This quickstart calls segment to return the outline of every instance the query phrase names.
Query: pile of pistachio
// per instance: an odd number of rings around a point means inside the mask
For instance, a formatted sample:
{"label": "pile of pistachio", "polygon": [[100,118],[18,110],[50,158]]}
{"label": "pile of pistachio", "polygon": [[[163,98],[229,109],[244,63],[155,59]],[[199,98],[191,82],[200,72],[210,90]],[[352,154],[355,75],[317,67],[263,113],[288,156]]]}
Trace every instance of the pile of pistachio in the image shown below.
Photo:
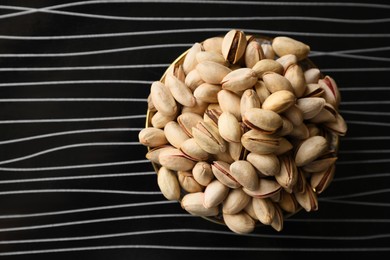
{"label": "pile of pistachio", "polygon": [[291,38],[283,36],[267,39],[245,34],[239,30],[231,30],[223,36],[209,38],[200,43],[196,43],[169,67],[161,80],[152,83],[148,100],[148,121],[146,126],[139,134],[139,142],[148,147],[147,157],[157,169],[157,184],[166,199],[179,201],[183,209],[191,214],[223,222],[231,231],[242,234],[253,232],[258,224],[269,225],[277,231],[282,231],[284,219],[303,208],[307,212],[319,210],[317,196],[327,188],[333,179],[337,157],[338,137],[345,135],[348,127],[339,112],[340,94],[335,80],[328,75],[324,76],[307,58],[310,51],[310,46]]}

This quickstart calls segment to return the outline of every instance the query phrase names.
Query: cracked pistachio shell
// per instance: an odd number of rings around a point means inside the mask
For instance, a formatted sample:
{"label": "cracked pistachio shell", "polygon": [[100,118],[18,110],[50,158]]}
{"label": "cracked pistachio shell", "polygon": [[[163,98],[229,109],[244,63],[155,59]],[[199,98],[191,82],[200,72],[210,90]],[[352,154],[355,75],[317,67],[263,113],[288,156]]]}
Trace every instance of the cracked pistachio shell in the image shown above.
{"label": "cracked pistachio shell", "polygon": [[328,152],[330,153],[325,153],[325,155],[318,158],[310,163],[309,163],[302,167],[302,169],[306,172],[311,173],[322,172],[326,170],[337,161],[338,158],[334,152]]}
{"label": "cracked pistachio shell", "polygon": [[273,72],[280,75],[283,74],[284,70],[283,66],[278,62],[272,59],[263,59],[259,61],[251,68],[256,72],[256,73],[259,79],[262,79],[264,74],[268,72]]}
{"label": "cracked pistachio shell", "polygon": [[292,150],[293,146],[286,138],[282,137],[280,139],[279,146],[274,152],[274,154],[278,156],[283,154],[291,150]]}
{"label": "cracked pistachio shell", "polygon": [[253,108],[260,108],[261,104],[259,97],[254,89],[248,89],[246,90],[245,90],[241,97],[240,104],[240,108],[241,116],[243,116],[248,109]]}
{"label": "cracked pistachio shell", "polygon": [[209,158],[209,154],[200,147],[196,142],[194,138],[189,138],[191,139],[188,139],[181,144],[180,149],[185,155],[185,156],[194,161],[204,161],[208,159]]}
{"label": "cracked pistachio shell", "polygon": [[204,102],[211,103],[217,103],[218,101],[217,95],[220,90],[222,89],[221,86],[222,85],[206,83],[203,83],[197,87],[194,91],[193,96],[194,94],[195,98]]}
{"label": "cracked pistachio shell", "polygon": [[216,154],[227,151],[226,150],[226,146],[225,142],[219,133],[218,128],[207,122],[202,121],[197,123],[196,127],[192,127],[192,133],[195,140],[200,147],[205,151],[211,154]]}
{"label": "cracked pistachio shell", "polygon": [[340,93],[337,84],[333,78],[329,76],[325,76],[323,79],[319,79],[318,83],[320,86],[324,91],[323,96],[327,103],[329,103],[337,110],[339,106],[341,98],[340,97]]}
{"label": "cracked pistachio shell", "polygon": [[282,112],[282,115],[286,117],[294,126],[298,126],[302,124],[303,122],[303,116],[302,112],[296,105],[296,103],[289,107],[289,108]]}
{"label": "cracked pistachio shell", "polygon": [[224,77],[231,72],[231,71],[232,70],[225,66],[215,62],[209,61],[203,61],[196,66],[196,69],[204,82],[212,84],[220,84]]}
{"label": "cracked pistachio shell", "polygon": [[154,81],[151,86],[150,92],[153,102],[154,105],[157,110],[157,111],[166,116],[172,116],[176,114],[178,110],[175,99],[169,90],[162,82],[158,81]]}
{"label": "cracked pistachio shell", "polygon": [[198,71],[196,69],[192,69],[186,77],[184,83],[190,88],[192,92],[200,85],[204,82],[200,76]]}
{"label": "cracked pistachio shell", "polygon": [[268,176],[273,176],[280,172],[280,163],[278,157],[274,154],[265,154],[249,153],[247,156],[246,160],[252,164],[261,174]]}
{"label": "cracked pistachio shell", "polygon": [[320,87],[321,86],[317,83],[308,83],[306,87],[305,93],[304,93],[303,97],[321,97],[323,95],[324,91],[324,89]]}
{"label": "cracked pistachio shell", "polygon": [[271,224],[271,228],[272,226],[276,231],[280,232],[283,228],[284,221],[284,217],[281,208],[277,205],[275,205],[275,215]]}
{"label": "cracked pistachio shell", "polygon": [[228,112],[232,114],[236,117],[239,122],[241,122],[240,100],[240,97],[234,93],[228,90],[224,90],[219,91],[217,96],[218,98],[218,102],[220,107],[223,112]]}
{"label": "cracked pistachio shell", "polygon": [[259,42],[255,40],[248,41],[244,55],[245,65],[247,68],[251,68],[259,61],[265,58],[265,55],[262,48],[260,43]]}
{"label": "cracked pistachio shell", "polygon": [[320,136],[313,136],[303,141],[298,148],[296,152],[295,158],[296,166],[300,167],[305,165],[313,161],[323,154],[328,148],[328,143],[326,139],[324,137]]}
{"label": "cracked pistachio shell", "polygon": [[310,47],[302,42],[292,38],[283,36],[278,36],[273,39],[272,43],[272,47],[276,54],[280,57],[289,54],[293,54],[296,56],[299,61],[305,59],[308,55],[310,51]]}
{"label": "cracked pistachio shell", "polygon": [[287,212],[292,213],[294,213],[298,211],[300,207],[293,193],[290,193],[284,190],[283,189],[280,193],[280,199],[278,202],[278,206],[279,204],[280,208]]}
{"label": "cracked pistachio shell", "polygon": [[189,137],[192,137],[192,127],[195,127],[197,123],[203,120],[203,118],[198,114],[191,112],[184,112],[177,117],[177,122],[184,131]]}
{"label": "cracked pistachio shell", "polygon": [[165,198],[169,200],[176,200],[176,201],[180,199],[180,185],[175,172],[166,168],[167,167],[160,167],[157,174],[157,183],[159,187],[160,190]]}
{"label": "cracked pistachio shell", "polygon": [[139,132],[138,137],[140,143],[145,146],[154,147],[163,145],[168,143],[168,141],[165,136],[164,131],[161,129],[156,128],[152,127],[146,127]]}
{"label": "cracked pistachio shell", "polygon": [[241,184],[234,179],[231,175],[230,170],[230,164],[224,161],[214,161],[211,166],[212,166],[212,171],[215,177],[222,183],[230,188],[236,189],[237,188],[241,187]]}
{"label": "cracked pistachio shell", "polygon": [[187,76],[189,72],[194,69],[197,64],[196,55],[199,52],[203,51],[203,49],[202,44],[201,44],[197,42],[192,45],[192,46],[188,51],[183,62],[183,64],[182,66],[184,71]]}
{"label": "cracked pistachio shell", "polygon": [[218,121],[219,117],[222,113],[222,111],[219,106],[219,105],[215,103],[216,104],[210,104],[206,110],[203,116],[203,120],[206,122],[210,123],[215,126],[217,127],[218,125]]}
{"label": "cracked pistachio shell", "polygon": [[249,202],[251,202],[251,197],[245,193],[242,189],[243,188],[240,188],[236,189],[231,189],[225,200],[223,201],[222,208],[222,212],[228,214],[235,214],[239,212],[244,209]]}
{"label": "cracked pistachio shell", "polygon": [[228,63],[220,53],[208,51],[204,51],[202,52],[198,52],[196,55],[197,62],[200,63],[204,61],[210,61],[215,62],[227,67],[228,65]]}
{"label": "cracked pistachio shell", "polygon": [[304,98],[299,98],[296,103],[297,107],[302,111],[303,119],[305,120],[310,119],[314,117],[322,110],[325,105],[326,102],[324,98],[318,97],[308,97]]}
{"label": "cracked pistachio shell", "polygon": [[254,129],[266,134],[272,134],[281,129],[283,122],[283,121],[279,114],[271,110],[269,110],[258,108],[251,108],[246,111],[242,119],[244,124],[246,124],[249,128]]}
{"label": "cracked pistachio shell", "polygon": [[229,32],[225,34],[224,38],[223,38],[221,51],[223,56],[228,62],[232,64],[236,64],[241,58],[244,54],[246,49],[247,41],[246,36],[243,31],[235,30],[230,30]]}
{"label": "cracked pistachio shell", "polygon": [[204,207],[209,208],[215,207],[219,205],[224,201],[227,196],[229,192],[229,188],[218,180],[214,178],[207,186],[204,191],[204,201],[203,203]]}
{"label": "cracked pistachio shell", "polygon": [[172,75],[168,74],[165,79],[165,83],[166,85],[169,89],[172,95],[176,101],[184,106],[193,107],[195,104],[195,98],[192,93],[191,89],[183,82],[176,77]]}
{"label": "cracked pistachio shell", "polygon": [[210,164],[204,161],[199,161],[201,162],[197,162],[192,170],[192,174],[193,174],[195,180],[200,184],[204,186],[207,186],[214,178],[214,176]]}
{"label": "cracked pistachio shell", "polygon": [[307,212],[316,211],[318,210],[318,204],[317,195],[313,190],[309,183],[306,183],[304,192],[300,193],[294,193],[295,196],[297,201]]}
{"label": "cracked pistachio shell", "polygon": [[336,165],[332,164],[325,170],[321,172],[312,173],[311,177],[310,178],[310,186],[314,189],[317,194],[321,194],[330,184],[332,181],[334,177],[335,171],[335,166]]}
{"label": "cracked pistachio shell", "polygon": [[249,68],[241,68],[234,70],[228,74],[221,80],[222,88],[223,89],[229,90],[234,92],[245,91],[245,90],[253,87],[257,81],[258,79],[256,74],[255,71]]}
{"label": "cracked pistachio shell", "polygon": [[256,130],[249,130],[249,131],[243,134],[241,140],[241,141],[243,145],[248,151],[253,152],[260,154],[269,154],[275,152],[278,148],[280,144],[280,137],[269,134],[264,134]]}
{"label": "cracked pistachio shell", "polygon": [[243,190],[249,195],[255,198],[266,198],[271,197],[279,193],[282,189],[282,188],[279,183],[274,180],[262,178],[259,182],[259,185],[257,189],[253,191],[249,190],[244,187]]}
{"label": "cracked pistachio shell", "polygon": [[179,124],[175,121],[170,121],[165,125],[164,130],[165,135],[169,143],[173,145],[174,147],[179,148],[183,142],[190,138]]}
{"label": "cracked pistachio shell", "polygon": [[291,92],[294,93],[294,90],[289,80],[283,76],[277,73],[273,72],[265,72],[262,78],[264,82],[266,87],[269,91],[271,93],[282,90],[286,90]]}
{"label": "cracked pistachio shell", "polygon": [[275,207],[273,202],[268,198],[254,198],[253,197],[252,202],[253,209],[256,215],[258,220],[265,225],[270,225],[272,222],[275,215]]}
{"label": "cracked pistachio shell", "polygon": [[203,41],[202,46],[203,44],[203,49],[208,52],[215,52],[221,54],[222,54],[221,47],[222,49],[222,45],[223,37],[210,37],[212,38],[207,38],[207,39]]}
{"label": "cracked pistachio shell", "polygon": [[230,166],[230,175],[245,188],[252,191],[257,189],[259,184],[259,178],[254,167],[253,168],[252,164],[245,160],[240,160],[233,162]]}
{"label": "cracked pistachio shell", "polygon": [[278,135],[283,136],[289,135],[293,130],[294,126],[291,122],[291,121],[286,118],[287,117],[282,116],[281,117],[283,121],[282,127],[277,133]]}
{"label": "cracked pistachio shell", "polygon": [[338,119],[336,119],[337,116],[337,112],[331,104],[327,103],[325,103],[325,104],[319,113],[310,119],[310,122],[318,124],[323,123],[330,122],[334,122]]}
{"label": "cracked pistachio shell", "polygon": [[336,117],[336,121],[332,122],[328,122],[324,124],[325,127],[329,129],[333,132],[340,136],[344,136],[346,134],[348,127],[343,117],[338,113],[337,113]]}
{"label": "cracked pistachio shell", "polygon": [[280,90],[273,93],[269,96],[267,98],[263,103],[262,106],[263,109],[268,110],[275,111],[273,112],[280,113],[284,112],[287,110],[295,104],[296,98],[294,94],[290,91],[284,90]]}
{"label": "cracked pistachio shell", "polygon": [[260,104],[262,104],[271,93],[269,91],[266,87],[264,82],[261,80],[260,80],[256,82],[255,87],[254,85],[258,98],[259,96]]}
{"label": "cracked pistachio shell", "polygon": [[188,171],[192,169],[195,164],[195,162],[189,159],[178,149],[168,149],[161,151],[159,154],[158,160],[162,166],[163,166],[171,170],[178,171]]}
{"label": "cracked pistachio shell", "polygon": [[179,171],[177,172],[178,180],[180,185],[185,191],[190,193],[201,192],[205,189],[205,187],[199,184],[193,177],[192,173],[187,171]]}
{"label": "cracked pistachio shell", "polygon": [[183,196],[182,200],[181,201],[181,207],[191,214],[191,215],[200,216],[215,216],[219,214],[219,208],[217,207],[206,208],[203,204],[205,196],[203,192],[197,192],[195,193],[189,193]]}
{"label": "cracked pistachio shell", "polygon": [[292,193],[294,187],[297,181],[298,177],[298,172],[297,168],[293,159],[290,155],[282,155],[284,156],[280,156],[280,170],[275,176],[276,181],[284,188],[287,192]]}
{"label": "cracked pistachio shell", "polygon": [[222,138],[228,142],[240,142],[242,133],[240,124],[237,119],[234,115],[228,112],[224,112],[219,116],[218,121],[218,126],[219,132]]}
{"label": "cracked pistachio shell", "polygon": [[255,228],[256,223],[255,220],[250,217],[245,211],[241,211],[241,212],[234,214],[228,214],[224,213],[223,216],[224,221],[227,227],[234,232],[240,234],[245,234],[253,232]]}
{"label": "cracked pistachio shell", "polygon": [[284,77],[289,80],[294,91],[296,97],[298,97],[298,98],[303,96],[306,90],[306,83],[303,71],[301,67],[297,64],[293,64],[289,66],[285,72]]}

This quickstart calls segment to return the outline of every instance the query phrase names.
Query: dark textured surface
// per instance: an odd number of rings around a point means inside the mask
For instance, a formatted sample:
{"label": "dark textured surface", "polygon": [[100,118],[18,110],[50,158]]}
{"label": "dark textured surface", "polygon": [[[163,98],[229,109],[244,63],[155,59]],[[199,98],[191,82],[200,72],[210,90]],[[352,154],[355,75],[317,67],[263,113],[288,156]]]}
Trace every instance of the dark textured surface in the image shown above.
{"label": "dark textured surface", "polygon": [[[384,1],[324,2],[312,3],[304,1],[295,2],[165,1],[82,1],[18,1],[1,1],[0,12],[0,254],[3,259],[189,259],[193,258],[212,259],[252,258],[285,259],[338,256],[345,258],[364,257],[388,257],[390,253],[389,204],[390,180],[389,161],[390,69],[390,6]],[[138,144],[138,133],[144,126],[150,83],[159,79],[171,62],[194,43],[212,36],[224,34],[232,28],[269,36],[287,35],[311,45],[311,59],[322,71],[336,79],[342,96],[341,111],[349,126],[347,136],[341,138],[335,180],[320,197],[318,212],[302,212],[286,220],[282,232],[277,232],[268,227],[260,227],[252,234],[241,236],[233,233],[225,227],[188,214],[176,202],[168,202],[159,192],[152,166],[145,158],[146,147]]]}

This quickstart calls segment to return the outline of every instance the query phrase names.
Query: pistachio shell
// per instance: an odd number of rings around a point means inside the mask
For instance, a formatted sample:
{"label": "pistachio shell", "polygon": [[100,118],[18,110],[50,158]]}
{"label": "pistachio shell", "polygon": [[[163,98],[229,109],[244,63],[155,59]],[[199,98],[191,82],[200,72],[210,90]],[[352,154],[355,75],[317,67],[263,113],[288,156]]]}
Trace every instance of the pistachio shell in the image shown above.
{"label": "pistachio shell", "polygon": [[284,217],[282,211],[278,205],[275,205],[275,215],[271,224],[271,228],[272,226],[276,231],[280,232],[283,228],[284,221]]}
{"label": "pistachio shell", "polygon": [[323,79],[319,79],[318,83],[320,86],[324,91],[323,96],[326,101],[327,102],[331,104],[335,109],[338,109],[340,102],[341,98],[340,97],[340,93],[337,85],[335,81],[332,77],[326,75]]}
{"label": "pistachio shell", "polygon": [[196,97],[195,99],[195,105],[193,107],[189,107],[183,106],[181,111],[182,113],[191,112],[201,115],[203,115],[208,105],[208,103],[197,99]]}
{"label": "pistachio shell", "polygon": [[284,68],[284,72],[286,72],[290,65],[297,64],[298,60],[296,56],[293,54],[286,54],[276,59],[276,61],[280,63],[283,67]]}
{"label": "pistachio shell", "polygon": [[260,179],[258,189],[257,189],[253,191],[249,190],[244,187],[243,190],[249,195],[255,198],[267,198],[272,196],[276,194],[281,191],[282,187],[275,180],[265,179]]}
{"label": "pistachio shell", "polygon": [[245,212],[253,219],[257,221],[258,219],[254,211],[254,209],[252,203],[253,198],[251,197],[250,196],[250,201],[248,202],[243,210]]}
{"label": "pistachio shell", "polygon": [[159,187],[160,190],[165,198],[169,200],[179,200],[180,198],[180,186],[175,172],[166,168],[167,167],[160,167],[157,174],[157,183]]}
{"label": "pistachio shell", "polygon": [[220,53],[208,51],[204,51],[202,52],[198,52],[196,55],[197,62],[200,63],[204,61],[210,61],[215,62],[227,67],[228,65],[228,63]]}
{"label": "pistachio shell", "polygon": [[264,109],[273,111],[277,113],[281,113],[287,110],[295,104],[296,99],[293,93],[289,91],[285,90],[280,90],[273,93],[263,102],[262,107]]}
{"label": "pistachio shell", "polygon": [[184,82],[188,87],[192,91],[193,91],[200,85],[204,82],[200,76],[199,72],[195,69],[194,69],[190,71],[186,77]]}
{"label": "pistachio shell", "polygon": [[192,127],[195,127],[197,123],[203,120],[201,116],[198,114],[191,112],[182,112],[177,118],[177,122],[184,131],[189,137],[192,137]]}
{"label": "pistachio shell", "polygon": [[175,99],[174,98],[169,90],[164,84],[159,81],[154,81],[151,86],[151,88],[150,92],[155,108],[162,114],[166,116],[172,116],[176,114],[178,110]]}
{"label": "pistachio shell", "polygon": [[222,89],[225,89],[236,92],[239,91],[243,91],[247,89],[251,88],[254,86],[258,79],[256,74],[255,71],[249,68],[241,68],[234,70],[228,74],[223,78],[221,82],[222,86]]}
{"label": "pistachio shell", "polygon": [[220,84],[220,83],[227,74],[231,72],[231,71],[232,70],[225,66],[215,62],[209,61],[204,61],[196,65],[196,69],[204,82],[212,84]]}
{"label": "pistachio shell", "polygon": [[283,76],[277,73],[273,72],[265,72],[262,77],[266,87],[269,91],[271,93],[282,90],[286,90],[291,92],[294,93],[294,90],[289,80]]}
{"label": "pistachio shell", "polygon": [[343,117],[338,113],[337,113],[335,122],[328,122],[323,125],[338,135],[343,136],[346,134],[348,127]]}
{"label": "pistachio shell", "polygon": [[332,164],[327,169],[321,172],[317,172],[312,174],[310,180],[310,186],[314,189],[317,194],[320,194],[329,186],[333,179],[335,172],[335,166],[336,165]]}
{"label": "pistachio shell", "polygon": [[175,121],[171,121],[166,124],[164,128],[164,133],[166,137],[170,144],[177,148],[180,148],[181,144],[185,141],[190,138],[179,124]]}
{"label": "pistachio shell", "polygon": [[283,122],[282,118],[275,112],[271,110],[269,110],[258,108],[252,108],[247,110],[243,116],[243,121],[249,128],[257,130],[263,133],[270,134],[274,133],[279,130],[282,126]]}
{"label": "pistachio shell", "polygon": [[254,198],[253,197],[252,202],[253,209],[257,217],[260,222],[266,225],[270,225],[272,222],[275,215],[275,207],[273,203],[270,199],[266,198]]}
{"label": "pistachio shell", "polygon": [[265,55],[261,46],[259,42],[255,40],[252,40],[248,42],[244,55],[245,64],[247,68],[251,68],[259,61],[265,58]]}
{"label": "pistachio shell", "polygon": [[241,132],[241,127],[236,117],[232,114],[228,112],[224,112],[219,116],[218,121],[218,126],[219,132],[222,138],[228,142],[240,142],[242,133]]}
{"label": "pistachio shell", "polygon": [[178,171],[177,173],[180,186],[187,192],[193,193],[198,192],[202,192],[204,189],[204,187],[197,182],[193,177],[191,172],[183,171]]}
{"label": "pistachio shell", "polygon": [[282,36],[278,36],[273,39],[272,43],[272,47],[276,54],[280,57],[287,54],[293,54],[300,60],[306,59],[310,51],[310,47],[307,45],[297,40],[293,39],[289,37]]}
{"label": "pistachio shell", "polygon": [[242,211],[236,214],[223,214],[223,218],[226,225],[229,229],[236,233],[241,234],[245,234],[253,232],[253,231],[255,227],[255,220],[250,217],[246,212]]}
{"label": "pistachio shell", "polygon": [[241,116],[243,116],[248,109],[253,108],[260,108],[261,104],[260,100],[255,90],[251,89],[246,89],[248,90],[245,90],[241,97],[240,104],[240,108]]}
{"label": "pistachio shell", "polygon": [[218,94],[218,102],[222,111],[224,112],[228,112],[232,114],[236,117],[239,122],[241,121],[240,101],[240,97],[232,92],[228,90],[224,90],[219,91]]}
{"label": "pistachio shell", "polygon": [[230,188],[234,188],[233,189],[241,187],[241,184],[239,183],[231,176],[230,171],[230,164],[224,161],[214,161],[212,165],[212,171],[215,177],[222,183]]}
{"label": "pistachio shell", "polygon": [[289,108],[282,112],[282,115],[286,117],[294,126],[298,126],[302,124],[303,122],[303,114],[301,110],[296,106],[296,103],[289,107]]}
{"label": "pistachio shell", "polygon": [[204,207],[209,208],[215,207],[219,205],[224,201],[227,196],[229,192],[229,188],[218,180],[214,179],[209,183],[205,189],[204,194],[204,201],[203,203]]}
{"label": "pistachio shell", "polygon": [[254,87],[255,87],[255,89],[260,101],[260,104],[262,104],[271,93],[269,91],[266,87],[264,82],[262,80],[258,80],[260,81],[257,81]]}
{"label": "pistachio shell", "polygon": [[256,130],[251,130],[245,133],[244,133],[241,139],[241,141],[244,147],[249,151],[261,154],[268,154],[272,153],[278,149],[280,142],[280,137],[275,136],[268,134],[264,134]]}
{"label": "pistachio shell", "polygon": [[222,43],[222,54],[226,60],[233,64],[237,63],[244,54],[246,49],[247,41],[244,32],[237,30],[230,30],[224,37]]}
{"label": "pistachio shell", "polygon": [[204,102],[211,103],[217,103],[218,101],[217,95],[220,90],[222,89],[220,85],[207,83],[203,83],[197,87],[194,91],[193,96],[194,94],[195,98]]}
{"label": "pistachio shell", "polygon": [[286,191],[282,190],[280,193],[280,199],[278,202],[278,206],[279,204],[280,208],[287,212],[292,213],[293,213],[297,212],[300,208],[300,206],[297,201],[293,193],[290,193]]}
{"label": "pistachio shell", "polygon": [[194,161],[204,161],[208,159],[209,158],[209,154],[200,147],[197,143],[194,138],[189,138],[181,144],[180,149],[185,155],[185,156]]}
{"label": "pistachio shell", "polygon": [[252,164],[261,174],[268,176],[273,176],[279,172],[280,170],[280,164],[279,160],[277,156],[273,154],[265,154],[249,153],[247,156],[246,160]]}
{"label": "pistachio shell", "polygon": [[255,169],[248,161],[243,160],[239,160],[234,162],[230,165],[230,175],[245,188],[252,191],[257,189],[258,187],[259,179]]}
{"label": "pistachio shell", "polygon": [[319,156],[325,152],[328,147],[328,143],[326,139],[324,137],[320,136],[313,136],[303,141],[297,150],[295,157],[295,161],[297,166],[300,167],[305,165],[313,161],[319,157]]}
{"label": "pistachio shell", "polygon": [[146,127],[139,132],[138,137],[140,143],[146,146],[153,147],[160,146],[168,143],[168,141],[165,136],[164,131],[161,129],[156,128],[152,127]]}
{"label": "pistachio shell", "polygon": [[183,196],[182,200],[181,201],[181,207],[191,214],[191,215],[200,216],[215,216],[219,214],[219,208],[217,207],[206,208],[203,204],[204,200],[204,196],[205,196],[203,192],[197,192],[195,193],[189,193]]}
{"label": "pistachio shell", "polygon": [[298,171],[293,158],[289,155],[284,155],[279,157],[281,165],[280,170],[275,176],[276,181],[284,188],[287,192],[292,193],[294,187],[297,181],[298,177]]}
{"label": "pistachio shell", "polygon": [[197,53],[202,51],[202,44],[201,44],[197,42],[192,45],[192,46],[188,51],[183,62],[183,69],[186,75],[192,70],[194,69],[197,64],[196,55]]}
{"label": "pistachio shell", "polygon": [[145,157],[149,160],[154,163],[161,164],[159,161],[159,156],[162,151],[170,149],[176,149],[176,148],[170,145],[162,145],[164,146],[155,147],[151,149],[147,152]]}
{"label": "pistachio shell", "polygon": [[214,176],[212,172],[211,166],[209,163],[202,161],[201,162],[197,162],[192,170],[192,173],[195,180],[200,184],[204,186],[207,186],[214,178]]}
{"label": "pistachio shell", "polygon": [[210,52],[215,52],[221,54],[222,54],[221,48],[222,46],[223,37],[212,37],[210,38],[206,38],[208,39],[204,40],[202,44],[205,51]]}
{"label": "pistachio shell", "polygon": [[242,189],[243,188],[240,188],[236,189],[231,189],[225,200],[223,201],[222,208],[222,212],[228,214],[235,214],[239,212],[245,208],[247,204],[251,201],[251,197],[245,193]]}
{"label": "pistachio shell", "polygon": [[212,154],[215,154],[226,151],[226,146],[225,142],[221,136],[220,135],[218,129],[210,123],[206,122],[198,122],[196,126],[192,128],[192,133],[198,145],[205,151]]}
{"label": "pistachio shell", "polygon": [[306,88],[306,83],[303,71],[301,67],[297,64],[293,64],[289,66],[285,72],[284,77],[289,80],[294,91],[296,97],[302,97],[305,92]]}
{"label": "pistachio shell", "polygon": [[310,119],[314,117],[322,110],[325,105],[326,102],[324,98],[318,97],[309,97],[305,98],[299,98],[296,103],[297,107],[302,111],[303,119],[305,120]]}
{"label": "pistachio shell", "polygon": [[316,211],[318,210],[318,202],[316,193],[313,190],[309,183],[306,183],[305,191],[301,193],[294,193],[295,196],[298,202],[307,212]]}
{"label": "pistachio shell", "polygon": [[195,162],[189,159],[178,149],[167,149],[160,152],[159,155],[158,160],[162,166],[164,166],[169,169],[171,170],[178,171],[188,171],[192,169],[195,164]]}
{"label": "pistachio shell", "polygon": [[321,86],[317,83],[309,83],[306,85],[306,89],[304,95],[303,93],[303,97],[321,97],[323,95],[324,91],[324,89],[320,87]]}
{"label": "pistachio shell", "polygon": [[317,68],[311,68],[307,70],[304,73],[305,80],[307,84],[316,83],[317,83],[320,78],[321,74],[320,70]]}
{"label": "pistachio shell", "polygon": [[272,59],[263,59],[259,61],[251,68],[256,72],[256,73],[259,79],[262,79],[264,74],[268,72],[273,72],[280,75],[283,73],[284,69],[282,65],[276,61]]}

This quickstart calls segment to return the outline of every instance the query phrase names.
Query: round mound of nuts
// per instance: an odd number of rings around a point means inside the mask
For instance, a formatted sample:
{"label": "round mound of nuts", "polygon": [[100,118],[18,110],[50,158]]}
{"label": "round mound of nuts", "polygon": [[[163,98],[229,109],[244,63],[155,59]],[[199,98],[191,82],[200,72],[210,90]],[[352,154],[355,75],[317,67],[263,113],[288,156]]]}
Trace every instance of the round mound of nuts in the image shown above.
{"label": "round mound of nuts", "polygon": [[319,210],[317,196],[327,188],[333,179],[340,137],[347,133],[347,125],[339,112],[340,94],[335,80],[328,75],[324,75],[308,58],[311,47],[290,37],[279,36],[272,38],[246,34],[239,30],[232,30],[221,36],[212,37],[196,43],[170,65],[160,80],[152,82],[149,95],[146,127],[139,132],[139,142],[148,148],[146,158],[150,160],[157,173],[157,183],[165,199],[178,201],[184,210],[191,214],[224,224],[232,231],[239,234],[252,233],[257,225],[268,225],[277,231],[282,231],[284,219],[303,209],[308,212]]}

